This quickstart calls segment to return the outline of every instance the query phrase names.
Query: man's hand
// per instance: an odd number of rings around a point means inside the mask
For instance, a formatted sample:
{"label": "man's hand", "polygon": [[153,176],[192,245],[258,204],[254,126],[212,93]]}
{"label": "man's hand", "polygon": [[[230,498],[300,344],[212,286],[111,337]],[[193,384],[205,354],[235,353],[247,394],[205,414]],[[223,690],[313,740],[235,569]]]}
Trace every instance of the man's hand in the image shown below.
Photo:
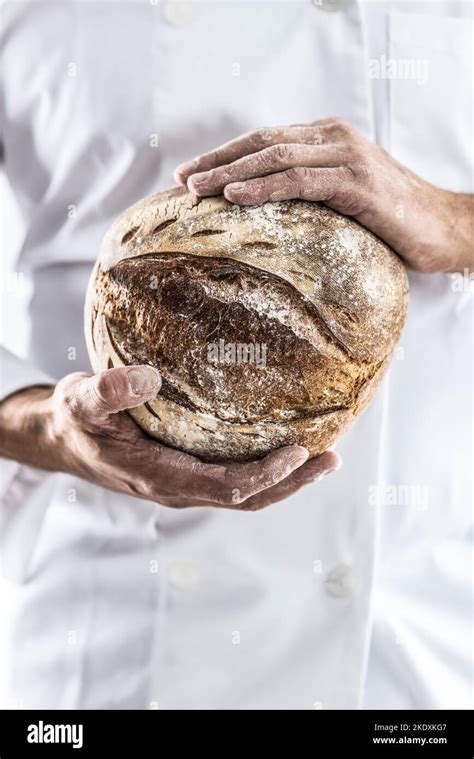
{"label": "man's hand", "polygon": [[[391,158],[383,149],[369,142],[347,123],[336,118],[329,118],[307,125],[267,128],[248,133],[177,167],[174,177],[177,182],[188,186],[189,190],[200,196],[223,194],[232,203],[244,205],[298,198],[311,201],[322,201],[328,206],[344,214],[352,216],[386,242],[415,270],[425,272],[474,270],[474,256],[472,244],[474,196],[453,193],[434,187]],[[442,160],[442,156],[433,156],[433,160]]]}
{"label": "man's hand", "polygon": [[206,464],[192,456],[167,447],[149,438],[124,411],[153,399],[158,394],[161,384],[160,374],[153,367],[137,366],[112,369],[94,376],[79,373],[68,375],[53,388],[31,388],[8,397],[1,405],[1,421],[2,441],[0,455],[40,468],[71,473],[103,487],[174,507],[213,506],[244,510],[256,510],[286,498],[305,485],[336,469],[340,459],[335,452],[327,452],[305,463],[309,453],[303,447],[291,446],[274,451],[261,460],[242,464]]}

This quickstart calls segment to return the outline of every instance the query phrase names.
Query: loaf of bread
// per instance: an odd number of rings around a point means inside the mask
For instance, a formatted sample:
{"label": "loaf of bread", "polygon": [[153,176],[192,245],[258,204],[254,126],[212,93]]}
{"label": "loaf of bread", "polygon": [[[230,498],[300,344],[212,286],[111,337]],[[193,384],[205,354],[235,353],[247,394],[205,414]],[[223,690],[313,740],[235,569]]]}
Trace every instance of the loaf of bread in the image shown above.
{"label": "loaf of bread", "polygon": [[129,412],[149,436],[208,461],[253,459],[288,443],[304,445],[313,457],[327,449],[371,400],[400,334],[407,310],[408,284],[404,266],[396,254],[358,223],[316,203],[294,200],[247,207],[234,206],[222,197],[201,199],[182,188],[174,188],[142,200],[123,213],[106,235],[88,289],[85,313],[85,334],[94,371],[143,362],[158,368],[163,378],[162,390],[154,400]]}

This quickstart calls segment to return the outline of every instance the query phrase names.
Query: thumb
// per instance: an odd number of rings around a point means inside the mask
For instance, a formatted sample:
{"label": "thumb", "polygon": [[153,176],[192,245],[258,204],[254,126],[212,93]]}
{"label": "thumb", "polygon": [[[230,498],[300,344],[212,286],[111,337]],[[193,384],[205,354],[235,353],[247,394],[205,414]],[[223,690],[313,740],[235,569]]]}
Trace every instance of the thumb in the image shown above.
{"label": "thumb", "polygon": [[96,419],[138,406],[156,397],[161,387],[161,374],[154,368],[147,365],[135,365],[110,369],[81,381],[77,390],[80,397],[82,410],[84,414]]}

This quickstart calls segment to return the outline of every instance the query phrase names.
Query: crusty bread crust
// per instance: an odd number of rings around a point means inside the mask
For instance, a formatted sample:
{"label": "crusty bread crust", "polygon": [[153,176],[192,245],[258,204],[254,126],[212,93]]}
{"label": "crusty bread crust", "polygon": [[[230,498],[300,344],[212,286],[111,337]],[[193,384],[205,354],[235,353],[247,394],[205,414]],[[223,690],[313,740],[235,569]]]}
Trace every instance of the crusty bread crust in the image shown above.
{"label": "crusty bread crust", "polygon": [[[408,301],[408,281],[403,263],[393,251],[358,223],[314,202],[288,201],[249,207],[234,206],[221,197],[201,199],[181,188],[173,188],[140,201],[122,214],[106,235],[88,289],[85,314],[86,339],[94,372],[129,363],[148,363],[157,367],[163,375],[163,388],[155,400],[129,412],[150,436],[208,461],[253,459],[283,445],[296,443],[306,446],[313,456],[327,449],[371,400],[403,327]],[[253,345],[265,360],[223,362],[222,346]],[[220,360],[210,359],[210,346],[220,346]]]}

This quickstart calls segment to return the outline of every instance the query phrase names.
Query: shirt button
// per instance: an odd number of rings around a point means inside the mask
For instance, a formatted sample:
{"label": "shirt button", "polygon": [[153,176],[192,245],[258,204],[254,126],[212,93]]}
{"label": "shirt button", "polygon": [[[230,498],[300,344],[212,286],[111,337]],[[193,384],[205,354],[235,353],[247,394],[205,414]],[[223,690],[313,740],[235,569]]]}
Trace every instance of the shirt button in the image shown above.
{"label": "shirt button", "polygon": [[162,13],[165,20],[170,24],[176,26],[181,26],[190,23],[195,18],[197,10],[196,6],[196,2],[177,0],[167,0],[162,6]]}
{"label": "shirt button", "polygon": [[168,568],[168,577],[170,582],[176,589],[185,591],[194,589],[198,585],[200,577],[198,569],[192,562],[178,560],[171,563]]}
{"label": "shirt button", "polygon": [[346,10],[354,4],[354,0],[312,0],[313,6],[322,10],[329,11],[337,11]]}
{"label": "shirt button", "polygon": [[353,571],[347,564],[339,564],[328,573],[325,580],[325,588],[327,593],[334,598],[348,598],[353,594],[356,586],[355,576]]}

